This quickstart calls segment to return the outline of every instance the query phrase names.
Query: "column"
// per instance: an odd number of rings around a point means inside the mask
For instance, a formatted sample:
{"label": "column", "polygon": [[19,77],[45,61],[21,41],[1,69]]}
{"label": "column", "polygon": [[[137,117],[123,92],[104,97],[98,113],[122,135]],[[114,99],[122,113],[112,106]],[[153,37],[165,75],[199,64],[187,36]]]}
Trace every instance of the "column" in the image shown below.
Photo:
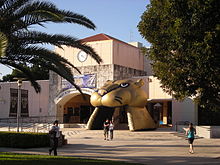
{"label": "column", "polygon": [[165,101],[163,103],[163,124],[167,124],[168,120],[167,122],[168,112],[168,103],[169,102]]}

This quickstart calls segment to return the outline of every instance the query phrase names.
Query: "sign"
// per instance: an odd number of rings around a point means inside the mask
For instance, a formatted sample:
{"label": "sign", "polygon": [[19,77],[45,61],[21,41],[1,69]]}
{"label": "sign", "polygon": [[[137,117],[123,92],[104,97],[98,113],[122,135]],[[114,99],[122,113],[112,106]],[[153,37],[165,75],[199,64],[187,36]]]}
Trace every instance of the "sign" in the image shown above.
{"label": "sign", "polygon": [[[76,85],[77,85],[82,88],[96,88],[96,74],[86,74],[88,75],[84,75],[74,76],[74,78]],[[74,86],[66,80],[64,78],[62,81],[62,89],[67,89],[74,88]]]}
{"label": "sign", "polygon": [[[68,96],[70,94],[78,93],[77,94],[80,92],[74,88],[70,88],[72,89],[67,89],[62,91],[58,94],[57,95],[55,99],[54,100],[55,104],[56,104],[66,96]],[[82,92],[85,94],[91,95],[94,91],[93,89],[87,88],[82,88]]]}

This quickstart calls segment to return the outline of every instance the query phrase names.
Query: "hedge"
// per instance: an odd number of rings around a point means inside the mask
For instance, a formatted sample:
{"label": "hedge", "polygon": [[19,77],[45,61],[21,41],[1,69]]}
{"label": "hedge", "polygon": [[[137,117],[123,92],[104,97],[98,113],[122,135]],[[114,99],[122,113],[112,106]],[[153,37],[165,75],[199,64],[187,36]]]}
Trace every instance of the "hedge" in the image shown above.
{"label": "hedge", "polygon": [[5,147],[22,148],[30,148],[41,147],[45,147],[50,146],[50,141],[49,137],[47,133],[38,133],[20,132],[0,132],[0,147]]}

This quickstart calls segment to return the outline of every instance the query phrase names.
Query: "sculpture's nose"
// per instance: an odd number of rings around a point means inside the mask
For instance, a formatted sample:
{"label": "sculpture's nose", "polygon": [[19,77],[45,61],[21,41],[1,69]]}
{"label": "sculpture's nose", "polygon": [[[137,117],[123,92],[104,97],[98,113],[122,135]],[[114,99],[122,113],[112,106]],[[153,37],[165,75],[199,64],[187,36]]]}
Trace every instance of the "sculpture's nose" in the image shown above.
{"label": "sculpture's nose", "polygon": [[104,96],[107,92],[107,91],[103,89],[99,89],[98,92],[99,95]]}

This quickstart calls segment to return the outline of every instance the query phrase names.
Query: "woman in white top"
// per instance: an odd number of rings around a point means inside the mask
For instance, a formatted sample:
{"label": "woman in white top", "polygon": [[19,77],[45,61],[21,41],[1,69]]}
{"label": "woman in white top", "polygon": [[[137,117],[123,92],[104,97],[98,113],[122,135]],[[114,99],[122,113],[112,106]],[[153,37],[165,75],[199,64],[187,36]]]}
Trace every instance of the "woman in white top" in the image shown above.
{"label": "woman in white top", "polygon": [[111,120],[109,126],[110,140],[114,139],[113,138],[113,134],[114,126],[112,121]]}

